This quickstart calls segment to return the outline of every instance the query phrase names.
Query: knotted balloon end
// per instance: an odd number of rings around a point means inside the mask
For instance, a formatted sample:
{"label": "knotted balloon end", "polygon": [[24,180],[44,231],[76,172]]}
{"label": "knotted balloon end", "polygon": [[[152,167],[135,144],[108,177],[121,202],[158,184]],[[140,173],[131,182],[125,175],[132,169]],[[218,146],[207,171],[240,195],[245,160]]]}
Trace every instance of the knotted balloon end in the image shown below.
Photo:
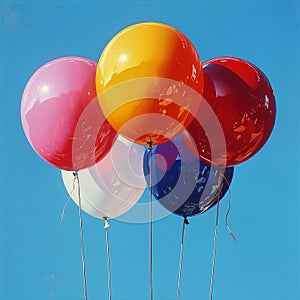
{"label": "knotted balloon end", "polygon": [[186,216],[184,216],[184,224],[188,225],[189,224],[190,224]]}
{"label": "knotted balloon end", "polygon": [[151,141],[147,142],[148,146],[148,150],[151,151],[153,150],[153,142],[150,140]]}
{"label": "knotted balloon end", "polygon": [[110,227],[110,225],[108,221],[108,217],[103,217],[104,221],[104,229],[106,229]]}

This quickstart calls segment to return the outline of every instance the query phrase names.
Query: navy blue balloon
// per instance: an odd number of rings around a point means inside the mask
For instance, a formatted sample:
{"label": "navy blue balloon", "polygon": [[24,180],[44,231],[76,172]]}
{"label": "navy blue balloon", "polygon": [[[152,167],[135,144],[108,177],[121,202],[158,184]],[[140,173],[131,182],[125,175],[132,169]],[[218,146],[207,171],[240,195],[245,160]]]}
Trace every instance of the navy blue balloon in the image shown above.
{"label": "navy blue balloon", "polygon": [[[185,218],[203,213],[218,203],[227,192],[232,181],[234,168],[232,167],[222,167],[212,166],[198,159],[184,161],[179,154],[170,168],[163,170],[155,165],[155,160],[152,158],[152,193],[157,200],[167,209],[173,213],[184,217]],[[150,161],[150,151],[146,149],[143,164],[144,174],[149,187]],[[161,152],[160,145],[153,148],[152,152],[153,158],[156,153],[166,157],[168,154],[168,147],[174,147],[173,141],[164,144],[164,151]],[[185,148],[184,151],[190,151]],[[220,182],[220,173],[222,180]]]}

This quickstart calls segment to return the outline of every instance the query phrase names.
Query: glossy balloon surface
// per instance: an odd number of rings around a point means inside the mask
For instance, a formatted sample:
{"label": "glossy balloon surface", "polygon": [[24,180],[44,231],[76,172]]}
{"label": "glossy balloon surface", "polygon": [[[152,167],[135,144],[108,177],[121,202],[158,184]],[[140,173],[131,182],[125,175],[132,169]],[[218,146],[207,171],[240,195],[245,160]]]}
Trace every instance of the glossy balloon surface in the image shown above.
{"label": "glossy balloon surface", "polygon": [[[268,79],[262,71],[251,63],[237,58],[224,57],[210,60],[203,64],[204,80],[204,87],[203,96],[212,109],[212,111],[202,110],[201,104],[197,114],[201,114],[202,123],[197,121],[201,118],[196,116],[187,129],[188,133],[192,136],[195,145],[190,144],[188,139],[183,138],[191,150],[201,159],[208,163],[216,165],[221,164],[232,166],[243,162],[257,153],[267,141],[274,127],[276,112],[276,107],[274,94]],[[225,139],[215,138],[214,135],[219,134],[221,129]],[[209,134],[203,128],[210,128]],[[212,160],[212,152],[214,152],[215,156]]]}
{"label": "glossy balloon surface", "polygon": [[[183,143],[171,141],[171,142],[164,144],[164,150],[160,149],[161,145],[156,146],[151,154],[155,157],[157,151],[166,158],[168,155],[168,147],[173,147],[174,143],[178,148],[180,154],[169,169],[165,170],[158,168],[154,160],[152,171],[153,183],[152,192],[156,199],[168,210],[180,216],[187,217],[202,213],[214,206],[217,202],[221,200],[228,190],[232,180],[234,168],[230,167],[225,168],[223,167],[212,166],[201,161],[194,156],[186,147]],[[144,156],[144,172],[149,185],[150,167],[150,153],[148,150]]]}
{"label": "glossy balloon surface", "polygon": [[61,169],[68,170],[79,170],[93,165],[106,155],[110,149],[116,136],[116,132],[107,121],[100,108],[97,98],[95,84],[95,77],[97,64],[89,59],[78,57],[63,57],[49,62],[38,69],[29,80],[25,88],[22,99],[21,108],[21,116],[23,128],[27,138],[34,150],[45,160],[49,163]]}
{"label": "glossy balloon surface", "polygon": [[96,87],[101,108],[111,124],[120,134],[134,142],[145,145],[150,141],[154,144],[161,144],[172,138],[185,127],[191,120],[190,111],[195,111],[199,105],[199,96],[203,89],[203,74],[199,55],[189,39],[185,35],[175,28],[161,23],[147,22],[135,24],[124,29],[111,39],[103,51],[99,60],[96,77]]}
{"label": "glossy balloon surface", "polygon": [[[131,209],[141,197],[145,189],[146,185],[143,173],[143,168],[142,164],[144,151],[143,147],[123,140],[119,136],[110,151],[104,158],[95,165],[90,168],[78,171],[78,175],[80,186],[81,206],[84,211],[94,217],[99,218],[109,217],[110,218],[116,218],[122,215]],[[72,199],[79,205],[78,186],[74,178],[73,172],[67,171],[62,171],[62,176],[65,187]]]}

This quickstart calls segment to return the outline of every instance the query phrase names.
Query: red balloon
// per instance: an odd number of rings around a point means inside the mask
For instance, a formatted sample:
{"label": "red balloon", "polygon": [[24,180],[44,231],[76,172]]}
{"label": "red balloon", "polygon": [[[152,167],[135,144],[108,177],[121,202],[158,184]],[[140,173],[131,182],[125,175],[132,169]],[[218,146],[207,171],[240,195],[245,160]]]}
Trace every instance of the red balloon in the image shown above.
{"label": "red balloon", "polygon": [[232,166],[243,162],[251,157],[261,149],[268,139],[274,126],[276,113],[276,107],[274,94],[271,86],[265,74],[258,68],[252,64],[242,59],[227,57],[222,57],[203,62],[204,82],[203,103],[200,107],[195,118],[187,128],[187,131],[193,139],[193,145],[188,138],[182,137],[187,145],[199,158],[208,163],[215,165],[221,165]]}

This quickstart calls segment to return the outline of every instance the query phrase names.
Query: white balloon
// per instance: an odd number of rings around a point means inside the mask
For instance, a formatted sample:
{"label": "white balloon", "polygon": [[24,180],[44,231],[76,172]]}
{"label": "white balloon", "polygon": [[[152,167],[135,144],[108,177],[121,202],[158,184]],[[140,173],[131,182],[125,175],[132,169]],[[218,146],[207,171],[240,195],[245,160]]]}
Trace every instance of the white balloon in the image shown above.
{"label": "white balloon", "polygon": [[[119,136],[109,153],[98,163],[93,167],[77,171],[80,187],[81,208],[87,213],[97,218],[116,218],[130,210],[138,201],[141,197],[146,187],[146,183],[143,172],[143,163],[144,147],[130,142]],[[65,187],[70,196],[79,207],[78,183],[75,179],[73,172],[62,170],[62,176]]]}

